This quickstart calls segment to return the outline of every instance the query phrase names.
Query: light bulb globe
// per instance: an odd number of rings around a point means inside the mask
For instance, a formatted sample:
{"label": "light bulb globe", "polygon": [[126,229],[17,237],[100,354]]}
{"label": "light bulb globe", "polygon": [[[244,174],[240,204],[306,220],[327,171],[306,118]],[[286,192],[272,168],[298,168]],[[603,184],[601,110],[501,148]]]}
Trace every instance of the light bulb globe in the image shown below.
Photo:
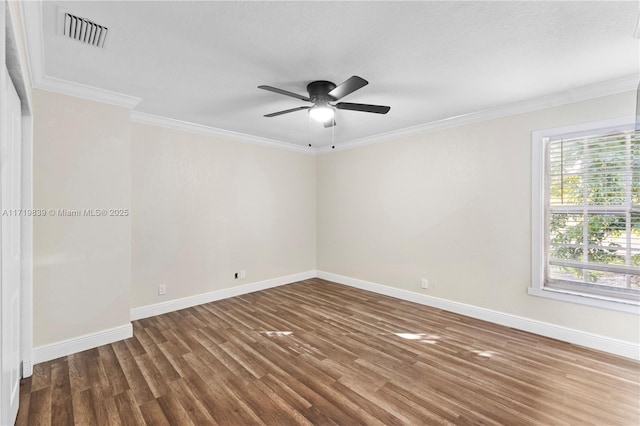
{"label": "light bulb globe", "polygon": [[331,120],[334,116],[334,109],[327,105],[316,105],[309,110],[309,114],[311,118],[319,122],[326,122]]}

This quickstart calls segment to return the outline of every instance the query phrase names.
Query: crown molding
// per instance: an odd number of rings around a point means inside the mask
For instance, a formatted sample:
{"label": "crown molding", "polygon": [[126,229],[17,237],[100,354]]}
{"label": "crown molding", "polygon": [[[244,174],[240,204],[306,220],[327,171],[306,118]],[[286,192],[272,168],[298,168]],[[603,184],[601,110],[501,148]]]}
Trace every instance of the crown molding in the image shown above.
{"label": "crown molding", "polygon": [[30,2],[19,2],[27,50],[29,74],[34,88],[61,93],[73,96],[128,108],[133,108],[140,102],[140,98],[65,80],[47,75],[44,63],[44,45],[42,11],[42,1],[32,1]]}
{"label": "crown molding", "polygon": [[46,75],[44,61],[44,45],[42,11],[42,1],[32,1],[30,2],[20,2],[21,14],[28,54],[28,66],[33,88],[56,92],[127,108],[131,110],[131,121],[136,122],[218,137],[265,146],[306,153],[315,153],[314,149],[280,141],[250,135],[183,121],[144,113],[132,110],[140,103],[141,98],[127,95]]}
{"label": "crown molding", "polygon": [[166,117],[144,113],[137,111],[132,111],[130,117],[132,122],[163,127],[172,129],[211,136],[269,147],[310,154],[314,154],[316,149],[280,141],[217,128],[190,122],[178,120]]}
{"label": "crown molding", "polygon": [[355,148],[367,145],[439,130],[461,126],[543,109],[625,92],[637,90],[638,80],[638,75],[631,75],[620,78],[582,87],[509,104],[476,112],[465,114],[406,128],[354,140],[337,145],[334,150],[330,146],[318,147],[316,152],[320,154]]}
{"label": "crown molding", "polygon": [[44,77],[34,84],[36,88],[49,91],[56,92],[81,98],[105,103],[130,109],[134,108],[142,99],[131,96],[99,88],[44,75]]}
{"label": "crown molding", "polygon": [[[341,143],[334,149],[329,145],[318,147],[306,147],[295,144],[207,126],[195,123],[133,111],[131,115],[131,121],[224,138],[233,140],[299,152],[321,154],[350,149],[400,138],[484,121],[605,96],[638,89],[638,75],[631,75],[617,79],[539,97],[484,110],[447,118],[410,127],[374,135]],[[32,83],[35,88],[56,92],[133,109],[140,103],[140,98],[106,90],[53,77],[47,75],[44,64],[44,44],[42,18],[42,0],[19,2],[28,54],[28,67]]]}
{"label": "crown molding", "polygon": [[18,2],[23,28],[28,60],[28,69],[32,84],[35,86],[35,82],[44,78],[44,59],[43,44],[41,3],[38,0],[33,2]]}

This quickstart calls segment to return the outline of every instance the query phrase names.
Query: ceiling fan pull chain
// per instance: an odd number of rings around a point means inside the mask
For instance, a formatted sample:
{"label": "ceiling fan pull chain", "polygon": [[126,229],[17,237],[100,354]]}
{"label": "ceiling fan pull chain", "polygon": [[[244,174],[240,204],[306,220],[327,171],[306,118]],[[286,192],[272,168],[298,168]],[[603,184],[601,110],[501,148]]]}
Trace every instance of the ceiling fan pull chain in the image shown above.
{"label": "ceiling fan pull chain", "polygon": [[336,127],[335,125],[331,127],[332,129],[332,149],[335,149],[335,127]]}

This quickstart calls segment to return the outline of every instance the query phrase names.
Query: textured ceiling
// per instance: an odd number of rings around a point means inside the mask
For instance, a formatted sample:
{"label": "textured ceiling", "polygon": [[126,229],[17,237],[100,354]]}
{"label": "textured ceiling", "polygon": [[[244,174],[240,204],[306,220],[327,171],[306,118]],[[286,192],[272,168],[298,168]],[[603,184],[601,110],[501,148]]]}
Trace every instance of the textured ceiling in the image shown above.
{"label": "textured ceiling", "polygon": [[[111,1],[71,2],[43,2],[43,22],[45,68],[47,75],[141,98],[137,111],[297,144],[318,146],[343,142],[616,79],[638,73],[638,40],[633,38],[638,15],[638,2],[178,2]],[[323,79],[339,83],[356,74],[368,80],[369,85],[347,97],[343,101],[391,105],[391,110],[386,116],[339,110],[336,116],[337,126],[328,130],[309,119],[305,111],[264,119],[264,114],[301,105],[305,102],[257,89],[261,83],[304,94],[308,82]],[[65,38],[57,33],[57,6],[109,27],[109,37],[105,49],[93,48]]]}

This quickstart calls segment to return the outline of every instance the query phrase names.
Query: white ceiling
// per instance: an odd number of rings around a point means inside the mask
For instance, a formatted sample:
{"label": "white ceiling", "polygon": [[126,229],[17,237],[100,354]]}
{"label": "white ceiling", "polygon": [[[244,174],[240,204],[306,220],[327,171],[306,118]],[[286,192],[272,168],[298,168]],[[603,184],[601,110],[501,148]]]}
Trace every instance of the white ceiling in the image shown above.
{"label": "white ceiling", "polygon": [[[624,77],[638,74],[638,40],[633,37],[638,17],[638,2],[191,2],[98,1],[84,2],[48,2],[43,3],[44,62],[46,75],[141,98],[137,111],[296,144],[320,146],[353,140]],[[343,101],[390,105],[392,110],[386,115],[339,110],[336,116],[337,126],[329,130],[310,120],[305,110],[269,119],[262,115],[306,104],[302,101],[255,88],[262,83],[306,95],[306,84],[322,78],[339,84],[353,74],[369,80],[369,85],[346,97]],[[106,47],[98,50],[57,34],[57,6],[110,28]]]}

